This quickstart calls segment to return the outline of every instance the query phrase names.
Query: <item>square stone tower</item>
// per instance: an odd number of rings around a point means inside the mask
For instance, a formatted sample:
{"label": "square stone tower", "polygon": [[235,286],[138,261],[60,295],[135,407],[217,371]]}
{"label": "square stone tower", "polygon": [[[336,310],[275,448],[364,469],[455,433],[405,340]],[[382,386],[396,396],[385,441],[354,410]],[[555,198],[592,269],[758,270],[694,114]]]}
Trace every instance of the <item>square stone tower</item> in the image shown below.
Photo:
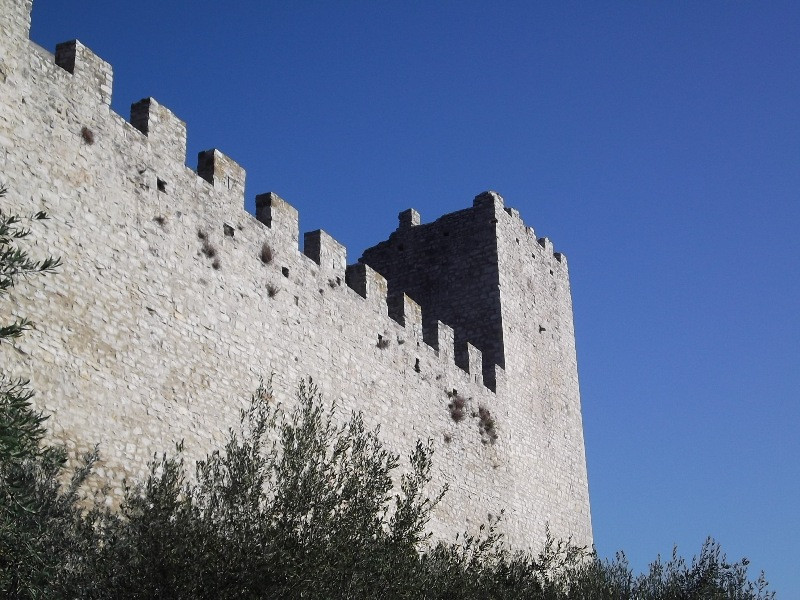
{"label": "square stone tower", "polygon": [[[564,516],[571,521],[556,529],[575,532],[576,538],[592,539],[579,388],[567,257],[554,251],[549,238],[537,238],[532,228],[523,223],[517,210],[505,207],[502,197],[493,192],[482,193],[474,199],[473,207],[443,216],[430,224],[421,224],[418,211],[410,209],[401,213],[399,227],[388,239],[366,250],[360,260],[387,278],[389,310],[400,303],[403,292],[418,302],[422,309],[425,339],[432,339],[437,320],[453,327],[456,364],[472,373],[470,357],[477,349],[482,356],[482,382],[494,392],[499,404],[500,400],[510,403],[515,414],[503,426],[511,428],[518,461],[513,467],[520,495],[542,499],[542,511],[558,519]],[[572,507],[555,517],[555,506]]]}

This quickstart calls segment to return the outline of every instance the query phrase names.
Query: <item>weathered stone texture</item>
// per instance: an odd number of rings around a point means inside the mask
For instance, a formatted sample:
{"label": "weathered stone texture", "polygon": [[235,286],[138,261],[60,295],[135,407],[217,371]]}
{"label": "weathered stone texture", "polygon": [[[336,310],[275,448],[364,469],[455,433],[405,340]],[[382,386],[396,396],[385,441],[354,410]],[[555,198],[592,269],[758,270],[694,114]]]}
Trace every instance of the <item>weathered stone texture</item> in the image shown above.
{"label": "weathered stone texture", "polygon": [[[514,547],[538,544],[548,523],[553,533],[587,544],[592,540],[567,263],[545,238],[539,241],[497,194],[481,194],[472,207],[423,226],[415,210],[401,213],[399,229],[386,241],[367,251],[359,264],[346,266],[346,249],[322,230],[307,233],[300,253],[297,211],[274,193],[258,195],[255,218],[242,210],[245,170],[216,149],[202,152],[195,172],[185,166],[186,125],[152,98],[133,104],[130,123],[110,110],[112,68],[77,41],[61,44],[56,57],[29,41],[30,1],[0,0],[0,177],[9,189],[5,207],[13,211],[47,210],[52,220],[35,225],[35,255],[61,255],[65,263],[58,274],[20,283],[0,305],[4,318],[27,315],[39,325],[17,342],[0,347],[3,369],[32,380],[38,406],[53,416],[48,423],[55,437],[77,452],[99,443],[103,457],[98,472],[118,499],[124,478],[142,477],[152,456],[183,439],[189,459],[220,446],[258,380],[274,372],[279,401],[290,404],[297,379],[310,375],[343,416],[359,409],[392,449],[407,456],[417,439],[432,439],[436,450],[433,486],[451,485],[431,527],[436,536],[450,539],[504,509],[503,528]],[[456,424],[447,408],[452,389],[467,399],[466,418]],[[479,407],[487,408],[496,422],[496,440],[480,429]]]}

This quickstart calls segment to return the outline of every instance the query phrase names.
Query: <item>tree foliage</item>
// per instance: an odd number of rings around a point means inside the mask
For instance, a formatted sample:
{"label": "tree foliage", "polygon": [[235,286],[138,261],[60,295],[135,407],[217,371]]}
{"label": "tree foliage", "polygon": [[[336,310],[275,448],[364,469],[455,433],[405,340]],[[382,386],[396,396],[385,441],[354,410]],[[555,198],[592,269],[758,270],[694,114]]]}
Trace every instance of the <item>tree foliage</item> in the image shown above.
{"label": "tree foliage", "polygon": [[[28,387],[28,381],[9,378],[5,372],[0,372],[0,437],[0,458],[3,466],[14,465],[19,466],[24,458],[38,454],[41,440],[44,435],[43,416],[31,409],[30,400],[33,394]],[[30,222],[47,219],[46,213],[40,212],[24,217],[7,213],[0,203],[0,298],[6,295],[20,278],[51,272],[60,264],[60,259],[49,257],[38,261],[30,257],[25,242],[31,233]],[[0,322],[0,345],[20,336],[33,324],[25,317],[8,322]],[[7,189],[0,185],[0,202],[7,195]],[[19,499],[19,493],[14,497]]]}
{"label": "tree foliage", "polygon": [[[25,245],[25,240],[31,235],[30,222],[41,220],[49,218],[43,210],[24,217],[19,215],[8,214],[0,204],[0,297],[6,294],[17,282],[19,278],[53,271],[61,263],[59,258],[47,257],[41,260],[35,260],[31,258]],[[10,323],[0,323],[0,343],[19,336],[32,324],[25,318],[20,318]],[[0,185],[0,200],[6,196],[7,188]]]}
{"label": "tree foliage", "polygon": [[262,386],[253,397],[248,410],[242,411],[240,431],[231,431],[226,446],[197,464],[194,478],[188,479],[181,459],[163,456],[154,462],[146,484],[129,489],[120,512],[96,514],[101,539],[91,569],[97,578],[97,593],[87,597],[146,598],[246,598],[291,597],[317,598],[358,597],[402,585],[403,566],[418,563],[417,549],[425,538],[424,527],[441,494],[427,498],[422,491],[430,476],[432,451],[428,445],[418,444],[410,459],[411,466],[398,493],[393,493],[392,473],[398,466],[398,457],[384,449],[375,430],[367,430],[360,415],[354,414],[344,426],[336,426],[331,413],[323,409],[314,386],[304,381],[297,390],[297,408],[287,413],[276,410],[270,391]]}
{"label": "tree foliage", "polygon": [[[7,597],[44,597],[42,591],[63,557],[55,557],[51,550],[64,545],[61,535],[69,529],[57,524],[63,520],[71,520],[75,515],[74,506],[75,492],[87,471],[80,469],[69,487],[62,491],[57,480],[64,466],[64,450],[43,445],[45,417],[31,406],[32,393],[28,381],[9,377],[7,373],[0,371],[0,592]],[[28,250],[31,222],[48,219],[44,211],[25,216],[10,214],[0,205],[0,298],[6,295],[20,278],[51,272],[60,264],[59,259],[50,257],[40,260],[31,259]],[[25,317],[0,323],[0,344],[7,344],[33,325]],[[0,201],[7,195],[6,187],[0,187]]]}
{"label": "tree foliage", "polygon": [[[427,496],[432,457],[431,446],[419,442],[410,458],[410,468],[397,489],[391,485],[399,457],[384,449],[375,430],[367,430],[360,415],[354,413],[345,425],[335,425],[333,413],[324,409],[314,386],[304,383],[298,388],[296,408],[285,413],[277,408],[268,388],[261,387],[241,415],[240,427],[231,431],[225,448],[207,455],[190,478],[179,450],[174,456],[160,455],[153,461],[148,479],[128,489],[118,512],[96,507],[86,513],[76,509],[74,486],[58,492],[53,471],[43,496],[46,509],[23,526],[47,538],[40,543],[63,558],[48,573],[41,597],[98,599],[313,598],[570,599],[666,600],[701,599],[740,600],[770,598],[763,576],[755,581],[747,579],[747,560],[730,563],[711,539],[689,564],[675,553],[669,561],[656,560],[646,574],[634,575],[623,554],[607,562],[586,550],[548,536],[539,555],[508,550],[497,530],[498,517],[455,543],[431,543],[423,531],[443,491]],[[79,484],[85,469],[72,479]]]}

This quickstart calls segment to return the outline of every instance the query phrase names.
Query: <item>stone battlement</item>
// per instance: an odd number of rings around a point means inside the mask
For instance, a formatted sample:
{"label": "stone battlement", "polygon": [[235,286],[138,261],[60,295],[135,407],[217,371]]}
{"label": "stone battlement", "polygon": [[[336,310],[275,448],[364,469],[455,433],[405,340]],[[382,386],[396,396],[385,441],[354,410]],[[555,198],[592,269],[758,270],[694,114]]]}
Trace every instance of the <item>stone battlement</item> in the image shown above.
{"label": "stone battlement", "polygon": [[[554,534],[592,543],[567,261],[493,191],[478,195],[470,207],[424,224],[414,208],[401,212],[397,230],[348,266],[346,248],[322,229],[304,233],[301,252],[297,210],[273,192],[257,195],[255,216],[244,210],[245,169],[216,148],[199,153],[196,171],[186,167],[186,123],[151,97],[133,103],[129,121],[111,111],[112,67],[76,40],[58,45],[53,55],[29,40],[31,1],[0,0],[0,177],[8,187],[8,211],[46,210],[52,219],[34,232],[38,252],[63,256],[61,273],[18,285],[2,303],[3,314],[30,317],[40,326],[13,345],[0,347],[0,357],[13,374],[30,378],[56,438],[76,452],[99,442],[103,459],[98,471],[118,497],[124,477],[141,477],[151,456],[183,438],[189,459],[218,447],[259,378],[274,372],[280,401],[289,403],[296,380],[309,375],[342,411],[360,410],[393,450],[405,455],[418,438],[433,440],[436,453],[433,485],[448,484],[451,489],[430,526],[436,535],[448,538],[485,520],[487,513],[506,512],[505,532],[515,547],[535,545],[548,523]],[[449,407],[453,390],[467,400],[465,419],[456,418]],[[491,412],[493,423],[488,431],[479,407]]]}

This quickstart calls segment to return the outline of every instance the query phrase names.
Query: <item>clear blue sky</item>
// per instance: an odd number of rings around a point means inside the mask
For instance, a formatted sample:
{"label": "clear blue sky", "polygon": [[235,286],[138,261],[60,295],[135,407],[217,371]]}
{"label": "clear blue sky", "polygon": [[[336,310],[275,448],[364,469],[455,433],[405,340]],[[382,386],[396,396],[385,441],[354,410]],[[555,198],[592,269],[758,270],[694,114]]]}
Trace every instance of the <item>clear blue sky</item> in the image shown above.
{"label": "clear blue sky", "polygon": [[709,534],[721,542],[729,558],[750,557],[754,574],[762,568],[782,599],[800,597],[797,559],[800,536],[800,108],[800,2],[432,2],[110,1],[35,0],[32,37],[52,52],[55,43],[77,37],[115,67],[114,108],[127,118],[129,103],[151,95],[188,122],[190,167],[198,150],[217,147],[246,167],[248,208],[257,192],[276,191],[300,210],[302,231],[324,228],[348,247],[350,262],[396,227],[396,213],[413,205],[426,221],[470,204],[474,194],[492,188],[570,258],[595,540],[601,556],[623,549],[638,570],[676,544],[690,558]]}

